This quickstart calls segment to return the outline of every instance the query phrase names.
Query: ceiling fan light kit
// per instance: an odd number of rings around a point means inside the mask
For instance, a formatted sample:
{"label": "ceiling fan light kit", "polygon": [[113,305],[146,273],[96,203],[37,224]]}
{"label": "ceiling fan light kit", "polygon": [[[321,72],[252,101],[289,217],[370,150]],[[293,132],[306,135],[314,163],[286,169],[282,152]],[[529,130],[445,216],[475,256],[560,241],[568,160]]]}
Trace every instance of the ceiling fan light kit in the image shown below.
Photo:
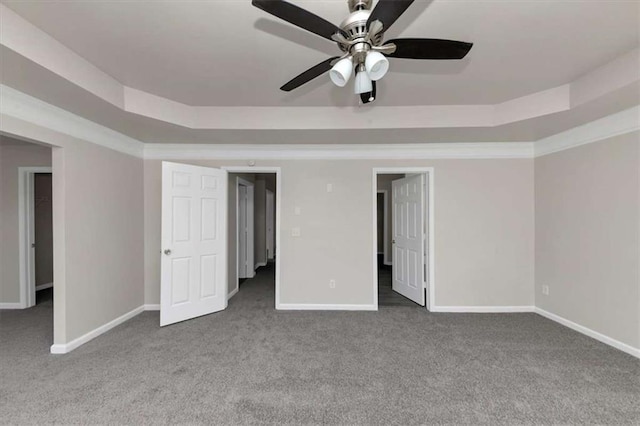
{"label": "ceiling fan light kit", "polygon": [[284,0],[251,0],[254,6],[299,27],[329,40],[334,41],[342,52],[342,56],[330,58],[318,64],[299,75],[281,87],[282,91],[291,91],[329,71],[330,80],[338,87],[345,87],[355,70],[354,91],[364,104],[375,100],[376,92],[375,82],[383,78],[389,70],[390,66],[388,58],[446,60],[455,60],[464,58],[471,48],[473,43],[438,39],[420,39],[416,38],[398,39],[384,42],[384,32],[404,13],[415,0],[379,0],[372,11],[372,0],[348,0],[350,14],[339,27],[310,12]]}
{"label": "ceiling fan light kit", "polygon": [[357,70],[355,79],[354,92],[357,95],[368,93],[372,92],[373,88],[373,82],[366,71],[364,64],[359,64]]}
{"label": "ceiling fan light kit", "polygon": [[372,51],[367,54],[365,61],[366,72],[373,81],[377,81],[385,76],[389,69],[389,62],[387,58],[382,54],[376,51]]}
{"label": "ceiling fan light kit", "polygon": [[330,78],[335,85],[339,87],[344,87],[348,82],[353,72],[353,61],[351,57],[347,57],[338,61],[329,72]]}

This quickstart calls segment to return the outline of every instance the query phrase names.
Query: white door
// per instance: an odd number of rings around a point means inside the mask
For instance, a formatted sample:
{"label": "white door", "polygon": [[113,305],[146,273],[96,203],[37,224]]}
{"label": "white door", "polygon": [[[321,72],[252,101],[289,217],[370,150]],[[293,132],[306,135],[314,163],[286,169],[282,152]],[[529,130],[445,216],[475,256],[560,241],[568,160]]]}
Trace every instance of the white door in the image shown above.
{"label": "white door", "polygon": [[425,271],[425,188],[424,190],[425,180],[423,173],[392,182],[393,214],[393,276],[392,289],[404,296],[423,306],[425,305],[424,277]]}
{"label": "white door", "polygon": [[222,170],[167,162],[163,162],[162,179],[162,221],[161,300],[160,325],[163,326],[225,309],[227,304],[227,172]]}
{"label": "white door", "polygon": [[266,237],[267,259],[270,260],[274,258],[275,254],[275,229],[274,231],[275,223],[275,195],[272,191],[268,190],[266,192]]}

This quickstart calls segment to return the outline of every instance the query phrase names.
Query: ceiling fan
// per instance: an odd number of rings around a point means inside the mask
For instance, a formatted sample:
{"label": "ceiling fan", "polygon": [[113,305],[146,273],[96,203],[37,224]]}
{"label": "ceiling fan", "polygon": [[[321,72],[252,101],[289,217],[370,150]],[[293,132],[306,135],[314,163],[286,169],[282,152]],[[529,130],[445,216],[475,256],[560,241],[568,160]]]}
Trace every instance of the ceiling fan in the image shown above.
{"label": "ceiling fan", "polygon": [[355,94],[360,96],[362,103],[369,103],[376,99],[376,81],[382,79],[389,69],[388,58],[443,60],[455,60],[464,58],[474,44],[451,40],[408,38],[391,40],[383,42],[384,32],[404,13],[415,0],[378,0],[375,8],[371,10],[372,0],[347,0],[350,13],[339,27],[308,11],[283,0],[252,0],[253,6],[306,30],[337,43],[343,54],[326,60],[305,71],[285,84],[280,89],[287,92],[297,88],[328,71],[332,82],[340,87],[345,87],[355,70]]}

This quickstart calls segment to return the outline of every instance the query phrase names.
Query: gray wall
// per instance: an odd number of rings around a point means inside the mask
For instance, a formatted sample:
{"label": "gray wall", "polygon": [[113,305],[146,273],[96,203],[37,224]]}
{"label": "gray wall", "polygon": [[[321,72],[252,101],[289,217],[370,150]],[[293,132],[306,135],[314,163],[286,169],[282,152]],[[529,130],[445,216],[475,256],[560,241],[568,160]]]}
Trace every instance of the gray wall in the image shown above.
{"label": "gray wall", "polygon": [[143,163],[141,159],[124,154],[7,116],[1,115],[1,131],[54,145],[52,152],[53,184],[54,260],[54,344],[65,344],[141,306],[144,300],[144,238]]}
{"label": "gray wall", "polygon": [[[640,273],[639,269],[640,247],[640,133],[636,132],[537,158],[535,162],[536,238],[536,306],[574,322],[635,347],[640,347]],[[542,295],[542,285],[549,285],[549,296]]]}
{"label": "gray wall", "polygon": [[[344,304],[373,304],[373,226],[372,167],[435,166],[435,246],[436,304],[443,306],[532,306],[534,302],[534,234],[533,159],[505,159],[501,160],[360,161],[334,160],[259,161],[258,166],[282,166],[281,293],[281,303]],[[159,254],[160,234],[161,160],[145,160],[145,250],[146,254],[145,295],[146,303],[159,303],[160,275]],[[184,163],[215,167],[244,165],[243,161],[194,161]],[[291,237],[292,227],[301,227],[301,238]],[[328,288],[329,279],[336,279],[336,289]],[[326,193],[326,183],[333,183],[333,193]],[[302,207],[302,215],[294,215],[294,206]]]}
{"label": "gray wall", "polygon": [[34,166],[47,167],[51,166],[51,148],[34,144],[19,141],[0,135],[0,303],[18,303],[20,296],[19,273],[19,248],[18,179],[19,175],[18,168]]}

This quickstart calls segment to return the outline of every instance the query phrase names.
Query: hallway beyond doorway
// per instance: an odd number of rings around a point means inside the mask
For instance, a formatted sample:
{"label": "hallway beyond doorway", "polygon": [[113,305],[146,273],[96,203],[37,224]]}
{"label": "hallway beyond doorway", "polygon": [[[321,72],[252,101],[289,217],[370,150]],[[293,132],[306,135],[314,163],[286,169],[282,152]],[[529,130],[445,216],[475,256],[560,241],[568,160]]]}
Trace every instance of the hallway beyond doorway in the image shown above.
{"label": "hallway beyond doorway", "polygon": [[384,265],[383,262],[382,255],[380,255],[378,261],[378,306],[392,306],[415,307],[421,307],[420,305],[408,299],[396,292],[392,290],[392,266]]}

